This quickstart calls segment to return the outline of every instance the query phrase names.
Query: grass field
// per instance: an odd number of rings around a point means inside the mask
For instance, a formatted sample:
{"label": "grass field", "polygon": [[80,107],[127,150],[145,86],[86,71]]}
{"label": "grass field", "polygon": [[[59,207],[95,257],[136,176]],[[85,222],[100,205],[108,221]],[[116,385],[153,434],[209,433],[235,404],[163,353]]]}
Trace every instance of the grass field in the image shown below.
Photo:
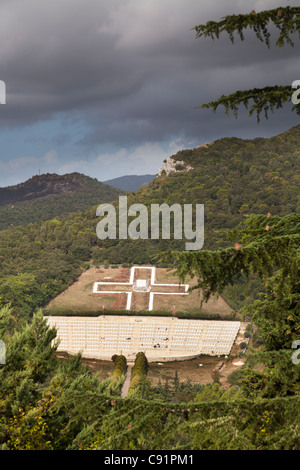
{"label": "grass field", "polygon": [[[48,310],[73,309],[78,312],[99,311],[105,309],[121,310],[126,308],[126,294],[115,293],[109,294],[100,292],[95,294],[93,292],[93,286],[94,282],[129,282],[130,274],[130,268],[113,268],[99,269],[92,267],[86,271],[67,289],[50,302],[47,306]],[[164,286],[153,286],[150,291],[169,293],[169,295],[154,295],[153,309],[169,312],[189,311],[200,310],[201,293],[195,290],[186,295],[172,295],[173,292],[185,292],[184,287]],[[201,312],[209,314],[213,314],[217,313],[223,316],[232,313],[232,309],[220,295],[218,298],[214,298],[207,302],[202,304]],[[156,268],[155,284],[178,284],[178,278],[165,268]],[[134,292],[132,296],[131,310],[147,310],[149,303],[149,293],[140,293]],[[147,269],[140,269],[136,266],[134,280],[143,279],[150,280],[151,275],[151,271]],[[101,286],[101,290],[120,291],[124,292],[132,290],[130,285],[118,286],[111,285],[109,286]],[[185,281],[191,286],[195,285],[195,280]]]}

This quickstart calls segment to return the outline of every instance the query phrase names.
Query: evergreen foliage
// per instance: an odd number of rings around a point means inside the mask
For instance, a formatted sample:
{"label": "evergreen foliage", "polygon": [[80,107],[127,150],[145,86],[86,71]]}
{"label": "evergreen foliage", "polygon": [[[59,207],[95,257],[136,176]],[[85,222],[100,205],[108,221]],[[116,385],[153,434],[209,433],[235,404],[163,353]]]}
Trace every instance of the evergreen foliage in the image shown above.
{"label": "evergreen foliage", "polygon": [[[243,41],[245,38],[244,31],[248,28],[254,31],[257,38],[271,48],[271,41],[270,24],[278,31],[278,35],[275,45],[277,47],[283,47],[286,45],[294,46],[293,35],[300,37],[300,7],[287,6],[259,12],[252,10],[249,14],[229,15],[223,18],[219,21],[209,21],[205,24],[198,25],[193,28],[196,32],[196,38],[205,37],[213,39],[218,39],[222,33],[227,32],[232,43],[234,43],[235,37],[235,33]],[[269,86],[241,91],[237,91],[227,96],[223,95],[218,99],[202,105],[198,108],[210,108],[215,112],[219,105],[223,105],[227,114],[232,110],[236,118],[237,116],[239,107],[242,103],[249,111],[249,115],[256,113],[258,123],[262,112],[267,120],[268,113],[280,108],[286,103],[291,101],[293,91],[290,84],[281,86]],[[291,108],[300,114],[300,105],[295,105]],[[249,108],[249,102],[252,104]]]}
{"label": "evergreen foliage", "polygon": [[14,186],[0,188],[0,230],[5,229],[11,226],[26,225],[30,223],[37,223],[85,210],[89,209],[93,206],[112,201],[125,192],[102,183],[97,180],[76,172],[64,175],[50,174],[36,175],[25,182]]}
{"label": "evergreen foliage", "polygon": [[139,352],[136,356],[134,365],[131,371],[131,379],[129,388],[128,395],[133,395],[136,397],[140,397],[145,398],[147,394],[147,389],[150,384],[146,379],[147,374],[149,365],[146,357],[143,352]]}
{"label": "evergreen foliage", "polygon": [[255,274],[259,276],[264,284],[265,290],[260,299],[242,309],[242,313],[246,314],[258,328],[268,349],[290,348],[293,341],[299,338],[300,320],[299,300],[300,292],[300,278],[299,274],[300,260],[300,232],[299,215],[293,214],[284,217],[253,215],[246,219],[243,229],[230,231],[230,237],[237,242],[234,247],[212,251],[203,250],[196,252],[176,252],[166,253],[162,256],[163,260],[170,258],[175,259],[176,272],[182,282],[188,276],[196,277],[198,283],[194,288],[202,288],[205,301],[214,293],[221,292],[229,284],[233,282],[234,277],[238,274],[244,275]]}
{"label": "evergreen foliage", "polygon": [[[131,198],[131,202],[155,201],[176,202],[199,202],[199,196],[203,193],[210,213],[205,216],[211,231],[227,228],[230,245],[222,239],[225,233],[211,240],[212,246],[198,252],[185,252],[174,246],[160,258],[162,262],[173,263],[181,280],[190,275],[197,278],[197,288],[202,288],[206,299],[244,277],[253,280],[260,279],[263,288],[255,301],[245,306],[242,312],[254,324],[253,345],[258,348],[246,356],[245,365],[231,376],[232,387],[227,390],[221,388],[216,375],[213,384],[203,385],[179,382],[178,376],[152,387],[147,377],[148,362],[144,353],[138,352],[133,370],[129,396],[125,399],[119,397],[127,359],[117,355],[111,376],[102,381],[87,367],[83,365],[80,354],[66,360],[57,358],[56,330],[49,327],[39,307],[76,279],[94,251],[99,258],[101,249],[106,261],[120,250],[124,259],[126,248],[116,243],[106,245],[98,242],[95,235],[95,209],[70,217],[58,218],[39,224],[12,228],[0,232],[0,258],[1,266],[0,295],[3,306],[0,310],[0,338],[6,345],[5,363],[0,365],[0,448],[4,450],[152,450],[298,450],[300,446],[300,367],[292,362],[291,342],[299,338],[299,292],[300,236],[297,200],[299,184],[297,171],[299,127],[273,139],[241,142],[237,139],[224,139],[207,148],[181,152],[179,158],[195,166],[200,162],[198,169],[159,178]],[[207,29],[198,27],[197,34],[217,37],[225,29],[232,39],[235,30],[243,40],[243,28],[252,27],[259,38],[269,44],[267,24],[270,20],[279,28],[278,46],[291,42],[289,33],[299,32],[299,7],[287,7],[260,13],[228,18],[221,24],[206,24]],[[136,257],[148,263],[152,245],[145,249],[144,240]],[[242,190],[251,174],[247,195],[243,196]],[[218,225],[212,225],[212,215],[218,215]],[[155,254],[165,245],[157,243]]]}
{"label": "evergreen foliage", "polygon": [[255,32],[256,36],[260,41],[265,43],[269,47],[271,47],[270,40],[270,33],[267,27],[272,23],[276,27],[279,33],[276,43],[276,47],[282,47],[286,43],[290,45],[294,45],[291,36],[293,34],[297,34],[300,38],[300,21],[299,23],[300,10],[300,6],[287,6],[286,8],[278,7],[274,9],[257,12],[253,10],[248,14],[229,15],[223,18],[218,22],[210,21],[203,25],[198,25],[193,28],[196,32],[196,38],[209,37],[212,39],[218,38],[225,30],[228,34],[232,43],[234,43],[234,33],[236,33],[243,42],[244,38],[244,30],[249,28]]}
{"label": "evergreen foliage", "polygon": [[111,375],[111,379],[114,380],[118,380],[122,377],[125,378],[127,367],[127,362],[126,357],[122,355],[118,355],[114,360],[114,368]]}
{"label": "evergreen foliage", "polygon": [[[165,178],[159,177],[128,199],[128,204],[143,203],[150,209],[150,204],[164,202],[170,205],[179,201],[188,204],[205,203],[205,227],[204,250],[216,250],[220,247],[230,247],[230,242],[225,238],[226,230],[232,229],[249,214],[266,214],[270,212],[273,216],[283,216],[299,212],[299,174],[296,170],[299,157],[299,125],[282,134],[268,139],[245,140],[232,138],[221,139],[208,146],[179,152],[174,158],[192,166],[193,170],[174,173]],[[157,264],[159,253],[169,250],[184,250],[184,240],[98,240],[96,233],[97,220],[94,207],[86,211],[38,223],[15,227],[0,231],[0,294],[2,305],[9,303],[16,308],[15,313],[30,316],[35,309],[44,305],[76,280],[90,264],[91,255],[94,265],[123,263],[146,264],[151,263],[161,266],[172,266],[174,259]],[[234,279],[234,286],[228,285],[223,294],[228,303],[237,310],[254,299],[263,288],[256,274],[246,282],[238,274]]]}
{"label": "evergreen foliage", "polygon": [[[55,450],[97,449],[114,450],[240,449],[299,449],[299,396],[292,374],[300,373],[296,366],[291,373],[288,354],[276,360],[278,367],[274,370],[272,358],[263,359],[268,368],[265,374],[246,368],[235,386],[225,392],[217,383],[206,385],[182,383],[176,378],[160,386],[160,392],[143,382],[139,390],[125,399],[120,398],[120,386],[112,386],[116,381],[111,377],[102,381],[87,367],[82,365],[80,354],[65,360],[56,358],[55,329],[48,327],[41,313],[37,313],[30,323],[16,319],[12,310],[5,306],[0,312],[0,336],[7,346],[6,364],[0,366],[0,449]],[[135,376],[144,376],[148,366],[147,360],[143,354],[137,354]],[[141,395],[146,395],[148,399],[140,399]],[[121,356],[118,362],[125,364]],[[282,395],[278,398],[278,389]]]}

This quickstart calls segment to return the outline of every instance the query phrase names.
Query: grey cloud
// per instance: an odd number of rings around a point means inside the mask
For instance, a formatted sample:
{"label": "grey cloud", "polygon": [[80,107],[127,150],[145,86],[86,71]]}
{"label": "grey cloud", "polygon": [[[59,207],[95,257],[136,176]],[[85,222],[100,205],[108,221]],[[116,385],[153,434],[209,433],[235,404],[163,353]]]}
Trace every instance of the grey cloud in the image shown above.
{"label": "grey cloud", "polygon": [[[0,122],[2,126],[21,126],[47,120],[60,113],[67,117],[78,116],[92,129],[78,144],[88,147],[98,143],[111,142],[120,144],[165,139],[175,134],[195,138],[209,130],[211,125],[231,128],[233,124],[237,130],[248,124],[253,130],[257,130],[255,120],[247,121],[246,114],[242,113],[238,123],[232,120],[225,122],[224,115],[218,114],[213,118],[210,111],[195,111],[194,107],[216,98],[221,94],[254,86],[263,86],[267,82],[288,83],[295,79],[295,65],[297,61],[297,47],[268,50],[249,33],[249,40],[232,45],[226,35],[218,41],[195,39],[195,32],[190,29],[196,25],[231,13],[248,12],[249,6],[238,0],[205,2],[198,0],[110,0],[54,0],[48,3],[37,0],[17,1],[4,3],[0,23],[0,58],[2,79],[6,81],[8,93],[6,109],[1,108]],[[272,7],[273,2],[262,1],[252,3],[256,9]],[[272,123],[279,128],[282,122],[279,118]]]}

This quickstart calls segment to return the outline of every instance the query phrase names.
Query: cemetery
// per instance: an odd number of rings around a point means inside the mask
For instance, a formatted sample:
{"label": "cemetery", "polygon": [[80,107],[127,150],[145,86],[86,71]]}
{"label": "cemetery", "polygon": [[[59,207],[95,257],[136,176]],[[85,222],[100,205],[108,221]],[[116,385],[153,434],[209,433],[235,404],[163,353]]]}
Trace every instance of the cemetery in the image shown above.
{"label": "cemetery", "polygon": [[[78,314],[71,316],[60,314],[56,316],[57,306],[47,318],[49,325],[57,327],[59,342],[58,351],[62,351],[72,354],[82,352],[83,357],[107,360],[114,354],[123,355],[129,360],[133,359],[139,351],[145,352],[149,361],[158,361],[182,360],[201,355],[216,356],[229,355],[240,328],[240,321],[195,319],[181,319],[176,316],[176,310],[179,306],[177,299],[181,299],[183,303],[191,297],[190,284],[181,284],[165,270],[151,266],[134,266],[129,269],[116,269],[106,272],[101,270],[94,270],[92,278],[94,282],[81,283],[77,281],[76,289],[87,299],[93,298],[93,309],[97,304],[100,314],[91,316]],[[105,302],[110,296],[118,300],[117,305],[123,305],[125,311],[129,312],[137,306],[144,307],[143,315],[122,315],[106,314]],[[154,316],[150,315],[154,308],[160,308],[166,298],[172,303],[173,314],[166,316]],[[221,297],[216,301],[211,301],[211,311],[224,310],[227,314],[230,309]],[[68,293],[70,287],[66,293],[74,302],[78,302],[80,298]],[[108,276],[103,274],[112,274],[113,271],[115,276]]]}

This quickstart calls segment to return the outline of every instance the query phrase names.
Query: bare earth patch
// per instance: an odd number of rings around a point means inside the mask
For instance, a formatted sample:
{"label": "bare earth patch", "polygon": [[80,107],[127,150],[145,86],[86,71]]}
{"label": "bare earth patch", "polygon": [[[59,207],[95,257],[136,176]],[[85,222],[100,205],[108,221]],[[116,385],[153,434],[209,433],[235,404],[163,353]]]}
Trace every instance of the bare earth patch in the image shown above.
{"label": "bare earth patch", "polygon": [[[100,381],[104,380],[110,376],[114,367],[114,365],[113,361],[105,361],[101,360],[93,359],[82,358],[82,363],[87,366],[95,373],[96,373]],[[60,352],[56,354],[59,359],[66,360],[70,357],[67,353]]]}
{"label": "bare earth patch", "polygon": [[192,383],[198,383],[204,385],[213,382],[215,372],[219,372],[220,376],[220,385],[226,389],[230,387],[228,380],[228,376],[235,370],[239,369],[242,366],[234,366],[231,360],[226,361],[222,358],[216,357],[204,356],[198,358],[186,361],[179,361],[160,363],[150,363],[148,373],[148,379],[150,379],[152,386],[156,386],[161,379],[162,384],[166,379],[170,380],[174,379],[175,373],[177,370],[178,377],[181,382],[189,381]]}
{"label": "bare earth patch", "polygon": [[[130,268],[114,268],[100,269],[93,267],[83,273],[70,287],[60,294],[47,305],[47,308],[51,310],[67,309],[85,312],[86,311],[98,311],[106,309],[112,309],[117,310],[126,308],[126,294],[122,294],[118,293],[114,294],[100,293],[94,294],[92,289],[94,282],[129,282],[130,272]],[[172,292],[177,292],[179,288],[184,294],[184,288],[170,287],[163,286],[159,287],[153,286],[151,291],[156,292],[160,291],[165,293],[170,292],[170,295],[154,295],[153,309],[171,312],[184,311],[188,312],[195,309],[200,310],[201,295],[198,290],[192,291],[187,295],[172,295]],[[220,296],[212,299],[202,305],[201,311],[204,313],[216,313],[223,315],[232,313],[232,309],[223,298]],[[156,276],[155,283],[162,284],[179,284],[178,278],[165,268],[156,268]],[[133,293],[131,310],[148,310],[149,294],[141,294]],[[137,269],[135,271],[135,279],[141,279],[150,280],[151,275],[151,271],[146,269]],[[131,290],[131,286],[109,286],[109,290],[113,291],[116,290],[126,291]],[[191,286],[195,285],[196,280],[185,280]],[[101,290],[105,290],[105,286],[101,286]]]}
{"label": "bare earth patch", "polygon": [[[220,370],[220,383],[222,387],[226,389],[230,387],[228,380],[228,376],[235,370],[239,369],[242,365],[236,366],[232,363],[245,361],[240,359],[229,360],[224,362],[224,359],[216,357],[205,356],[185,361],[178,361],[159,363],[149,363],[149,368],[147,377],[150,381],[152,386],[158,385],[160,379],[163,384],[166,379],[173,381],[177,369],[178,378],[182,382],[189,381],[192,383],[198,383],[204,385],[213,382],[214,376],[214,372]],[[104,380],[111,375],[114,365],[113,361],[108,361],[92,359],[82,358],[83,364],[88,366],[98,377],[100,381]],[[58,353],[58,358],[68,360],[69,355],[65,353]]]}

